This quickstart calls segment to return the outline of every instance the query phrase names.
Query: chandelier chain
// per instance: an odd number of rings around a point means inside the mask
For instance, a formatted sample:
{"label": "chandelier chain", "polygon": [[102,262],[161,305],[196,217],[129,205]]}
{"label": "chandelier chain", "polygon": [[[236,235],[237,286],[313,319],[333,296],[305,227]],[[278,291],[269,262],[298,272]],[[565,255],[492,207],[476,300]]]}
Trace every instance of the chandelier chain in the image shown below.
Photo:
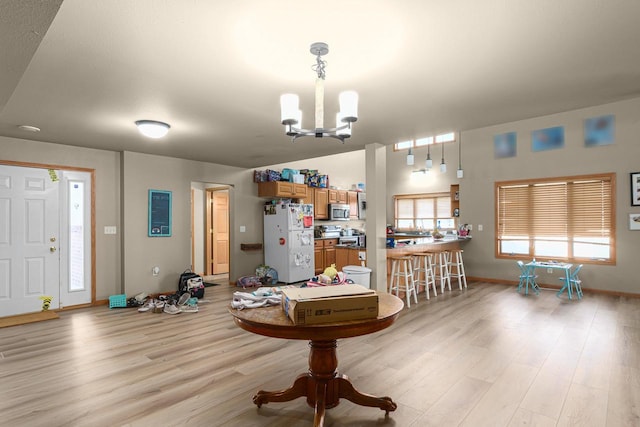
{"label": "chandelier chain", "polygon": [[316,64],[312,65],[312,70],[316,72],[318,77],[324,80],[325,78],[325,70],[327,63],[327,62],[321,59],[321,55],[319,54],[318,53],[316,60]]}

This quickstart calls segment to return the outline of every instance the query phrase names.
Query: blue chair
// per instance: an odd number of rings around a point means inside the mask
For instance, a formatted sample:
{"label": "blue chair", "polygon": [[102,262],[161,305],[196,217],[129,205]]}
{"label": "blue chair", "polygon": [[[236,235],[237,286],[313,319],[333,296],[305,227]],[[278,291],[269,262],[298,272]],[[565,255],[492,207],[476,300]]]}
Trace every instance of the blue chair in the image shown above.
{"label": "blue chair", "polygon": [[[563,290],[569,286],[575,288],[575,293],[578,297],[578,300],[582,298],[583,294],[581,286],[581,281],[578,276],[578,272],[580,271],[584,264],[580,264],[570,273],[569,280],[569,284],[564,283],[559,293],[560,295]],[[560,277],[559,280],[566,282],[566,277]]]}
{"label": "blue chair", "polygon": [[517,264],[520,269],[519,282],[517,290],[519,293],[524,286],[525,288],[525,295],[528,295],[529,285],[530,285],[537,295],[539,292],[539,288],[536,280],[538,276],[534,274],[533,269],[530,270],[528,267],[526,267],[522,261],[517,261]]}

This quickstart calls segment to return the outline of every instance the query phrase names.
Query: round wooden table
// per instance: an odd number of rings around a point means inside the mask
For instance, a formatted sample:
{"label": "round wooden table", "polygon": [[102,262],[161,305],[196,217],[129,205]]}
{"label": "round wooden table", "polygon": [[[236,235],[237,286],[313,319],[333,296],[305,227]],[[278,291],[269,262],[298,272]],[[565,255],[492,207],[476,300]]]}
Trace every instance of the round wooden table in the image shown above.
{"label": "round wooden table", "polygon": [[384,329],[393,324],[404,306],[402,300],[390,294],[380,293],[378,318],[312,325],[295,325],[286,315],[280,306],[239,310],[229,307],[229,312],[233,315],[235,323],[244,330],[264,336],[287,339],[308,340],[310,348],[309,359],[309,371],[298,376],[289,388],[278,391],[259,390],[252,400],[258,407],[267,402],[284,402],[305,396],[308,404],[315,409],[314,426],[322,426],[324,422],[325,410],[337,406],[341,397],[361,406],[378,407],[386,412],[393,411],[398,407],[390,397],[378,397],[358,392],[346,375],[338,374],[337,343],[338,339],[370,334]]}

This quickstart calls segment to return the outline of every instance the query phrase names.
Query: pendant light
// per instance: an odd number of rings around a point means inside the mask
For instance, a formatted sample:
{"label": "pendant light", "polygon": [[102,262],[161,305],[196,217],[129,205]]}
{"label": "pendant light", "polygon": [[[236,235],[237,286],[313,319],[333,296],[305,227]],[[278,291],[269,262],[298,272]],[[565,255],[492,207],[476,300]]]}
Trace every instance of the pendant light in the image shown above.
{"label": "pendant light", "polygon": [[413,166],[415,161],[415,157],[412,153],[412,149],[410,147],[406,158],[406,164],[409,166]]}
{"label": "pendant light", "polygon": [[433,163],[430,154],[430,143],[428,146],[427,144],[428,150],[426,161],[426,170],[430,170],[433,166]]}
{"label": "pendant light", "polygon": [[441,161],[440,168],[441,173],[446,173],[447,169],[447,168],[444,157],[444,143],[442,143],[442,157]]}
{"label": "pendant light", "polygon": [[459,132],[458,139],[458,158],[459,162],[457,172],[457,178],[459,179],[463,178],[464,174],[461,164],[461,132]]}

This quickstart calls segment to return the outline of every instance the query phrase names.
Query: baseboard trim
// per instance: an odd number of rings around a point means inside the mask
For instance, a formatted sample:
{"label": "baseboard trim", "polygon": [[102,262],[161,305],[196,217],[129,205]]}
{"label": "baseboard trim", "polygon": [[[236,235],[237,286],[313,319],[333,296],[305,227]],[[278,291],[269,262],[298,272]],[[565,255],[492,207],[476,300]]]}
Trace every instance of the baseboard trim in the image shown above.
{"label": "baseboard trim", "polygon": [[[604,295],[632,298],[640,298],[640,293],[633,293],[607,290],[592,288],[586,288],[582,287],[583,293],[601,294]],[[497,279],[493,278],[486,278],[471,276],[467,276],[467,281],[482,282],[494,284],[500,284],[510,286],[515,286],[519,283],[518,281]],[[541,287],[557,290],[561,289],[559,285],[539,283]]]}

